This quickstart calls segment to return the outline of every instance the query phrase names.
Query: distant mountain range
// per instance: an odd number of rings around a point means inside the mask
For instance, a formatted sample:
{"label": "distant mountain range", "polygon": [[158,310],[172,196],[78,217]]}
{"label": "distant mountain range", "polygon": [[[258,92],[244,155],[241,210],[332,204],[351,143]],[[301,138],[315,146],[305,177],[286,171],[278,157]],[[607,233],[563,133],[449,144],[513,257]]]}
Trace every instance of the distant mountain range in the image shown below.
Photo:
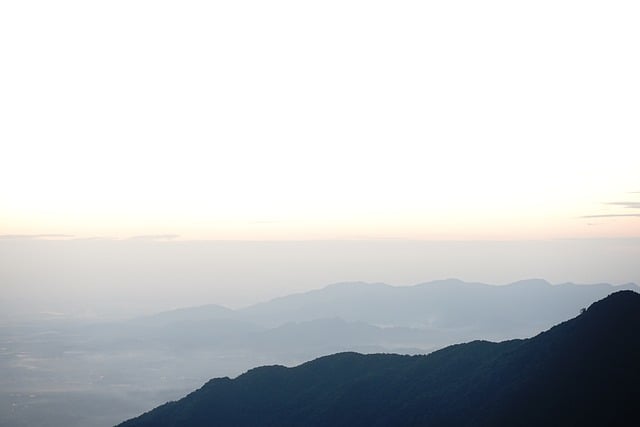
{"label": "distant mountain range", "polygon": [[[341,335],[347,321],[351,329],[362,323],[379,328],[397,328],[384,331],[387,337],[394,335],[412,338],[403,342],[410,346],[421,342],[424,349],[474,339],[488,339],[499,340],[528,337],[576,314],[583,308],[617,290],[640,290],[636,284],[613,286],[609,284],[579,285],[570,283],[554,285],[539,279],[525,280],[502,286],[463,282],[454,278],[403,287],[396,287],[379,283],[354,282],[334,284],[318,290],[286,296],[235,311],[214,305],[170,311],[134,321],[136,325],[161,326],[164,330],[171,325],[181,325],[187,333],[194,330],[186,326],[206,322],[215,323],[225,319],[227,328],[233,331],[235,321],[238,329],[246,330],[249,323],[258,328],[269,329],[280,327],[280,336],[289,330],[299,337],[305,328],[309,334],[325,334],[328,342]],[[339,319],[344,323],[329,321]],[[325,326],[320,332],[319,324]],[[295,329],[291,323],[298,323]],[[420,334],[415,331],[428,332]]]}
{"label": "distant mountain range", "polygon": [[[253,369],[234,379],[216,378],[183,399],[163,405],[139,417],[123,423],[121,427],[218,426],[395,426],[640,426],[640,387],[640,294],[621,290],[592,305],[582,314],[532,338],[495,343],[478,341],[448,347],[425,356],[405,356],[390,354],[363,355],[354,353],[342,353],[320,358],[293,368],[270,366]],[[556,288],[537,282],[517,283],[503,290],[481,288],[466,301],[476,303],[465,318],[502,319],[506,312],[480,316],[478,307],[530,312],[516,318],[527,319],[541,308],[541,296],[554,291],[559,299],[578,288],[572,285]],[[324,304],[361,296],[367,287],[361,284],[328,288],[320,292]],[[439,283],[399,291],[439,296],[444,292]],[[391,297],[396,291],[381,285],[375,287],[375,295]],[[253,315],[270,313],[269,304],[246,310]],[[311,294],[292,297],[299,307],[306,305]],[[500,291],[510,293],[513,306],[505,306]],[[444,320],[436,317],[438,325],[452,325],[446,315]],[[372,315],[373,311],[359,309],[356,316]],[[569,308],[565,303],[552,305],[550,309]],[[453,307],[464,308],[467,302],[453,302]],[[285,298],[274,303],[280,307],[287,307]],[[459,283],[450,286],[467,289],[471,285]],[[408,319],[419,314],[415,311]]]}

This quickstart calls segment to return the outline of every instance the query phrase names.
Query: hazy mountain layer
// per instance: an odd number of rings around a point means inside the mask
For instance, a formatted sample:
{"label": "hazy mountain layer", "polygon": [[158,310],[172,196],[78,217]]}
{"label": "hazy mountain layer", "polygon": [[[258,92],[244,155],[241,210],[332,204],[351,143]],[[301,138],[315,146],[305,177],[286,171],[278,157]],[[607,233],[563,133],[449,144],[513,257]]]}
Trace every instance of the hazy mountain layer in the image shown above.
{"label": "hazy mountain layer", "polygon": [[137,418],[123,423],[122,427],[169,426],[371,426],[492,426],[500,425],[625,426],[640,425],[637,403],[640,398],[640,334],[640,294],[622,290],[592,305],[585,313],[531,339],[494,343],[479,341],[449,347],[426,356],[370,355],[343,353],[318,359],[294,368],[271,366],[254,369],[233,380],[226,378],[212,380],[180,401],[169,403]]}
{"label": "hazy mountain layer", "polygon": [[450,279],[403,287],[395,287],[383,284],[351,283],[335,284],[319,290],[288,296],[252,306],[240,311],[244,318],[263,324],[277,325],[286,322],[338,317],[346,320],[364,322],[376,325],[389,325],[451,330],[464,328],[473,333],[479,333],[478,338],[503,339],[518,336],[525,337],[545,329],[578,313],[580,309],[606,296],[613,291],[627,289],[640,290],[636,285],[629,284],[614,288],[608,284],[586,285],[567,284],[553,285],[541,279],[526,280],[503,286],[495,286],[478,283],[469,283],[454,279]]}

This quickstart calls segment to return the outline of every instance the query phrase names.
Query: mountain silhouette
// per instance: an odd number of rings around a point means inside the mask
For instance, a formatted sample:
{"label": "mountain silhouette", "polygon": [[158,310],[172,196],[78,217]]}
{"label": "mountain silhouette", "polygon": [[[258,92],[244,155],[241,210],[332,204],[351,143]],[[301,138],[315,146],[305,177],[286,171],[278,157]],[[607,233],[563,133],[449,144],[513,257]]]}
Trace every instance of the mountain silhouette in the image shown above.
{"label": "mountain silhouette", "polygon": [[224,378],[214,379],[179,401],[168,403],[120,425],[124,427],[168,426],[493,426],[640,426],[640,412],[637,405],[640,398],[640,295],[632,291],[619,291],[592,305],[582,314],[532,338],[495,343],[479,341],[451,346],[424,356],[405,356],[390,354],[363,355],[355,353],[342,353],[320,358],[293,368],[269,366],[254,369],[234,379]]}

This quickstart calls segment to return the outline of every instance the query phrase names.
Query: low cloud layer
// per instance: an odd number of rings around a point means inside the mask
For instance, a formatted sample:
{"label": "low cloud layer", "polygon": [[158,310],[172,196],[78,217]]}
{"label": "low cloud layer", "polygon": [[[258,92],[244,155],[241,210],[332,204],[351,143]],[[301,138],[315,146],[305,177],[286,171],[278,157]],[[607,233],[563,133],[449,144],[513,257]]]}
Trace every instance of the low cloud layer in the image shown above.
{"label": "low cloud layer", "polygon": [[606,204],[610,205],[621,206],[626,208],[633,209],[640,209],[640,202],[626,201],[622,201],[618,202],[610,202]]}
{"label": "low cloud layer", "polygon": [[640,213],[636,213],[638,214],[605,214],[587,215],[581,217],[583,218],[605,218],[626,217],[640,217]]}
{"label": "low cloud layer", "polygon": [[61,234],[6,234],[4,235],[0,235],[0,239],[7,240],[30,240],[39,239],[60,238],[71,238],[75,235]]}
{"label": "low cloud layer", "polygon": [[[640,217],[640,212],[635,213],[611,212],[613,213],[608,213],[585,215],[580,218],[609,218],[632,217]],[[603,205],[618,207],[620,207],[626,210],[640,210],[640,201],[631,201],[627,200],[625,201],[604,202]],[[640,192],[635,191],[633,192],[629,192],[629,194],[640,194]]]}
{"label": "low cloud layer", "polygon": [[139,235],[130,237],[129,240],[149,240],[153,241],[160,240],[172,240],[176,239],[180,237],[178,234],[157,234],[155,235]]}

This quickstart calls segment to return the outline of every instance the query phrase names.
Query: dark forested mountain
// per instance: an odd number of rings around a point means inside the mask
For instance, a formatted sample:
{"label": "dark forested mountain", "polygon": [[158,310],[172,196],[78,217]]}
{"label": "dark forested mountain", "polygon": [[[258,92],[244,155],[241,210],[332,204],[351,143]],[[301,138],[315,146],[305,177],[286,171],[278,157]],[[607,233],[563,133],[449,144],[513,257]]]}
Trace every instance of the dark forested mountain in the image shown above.
{"label": "dark forested mountain", "polygon": [[542,426],[640,426],[640,412],[636,409],[640,396],[640,294],[621,290],[592,305],[582,314],[530,339],[494,343],[478,341],[448,347],[425,356],[404,356],[389,354],[362,355],[355,353],[342,353],[317,359],[293,368],[269,366],[254,369],[234,379],[222,378],[212,380],[183,399],[163,405],[150,412],[121,424],[126,427],[159,426],[422,426]]}

